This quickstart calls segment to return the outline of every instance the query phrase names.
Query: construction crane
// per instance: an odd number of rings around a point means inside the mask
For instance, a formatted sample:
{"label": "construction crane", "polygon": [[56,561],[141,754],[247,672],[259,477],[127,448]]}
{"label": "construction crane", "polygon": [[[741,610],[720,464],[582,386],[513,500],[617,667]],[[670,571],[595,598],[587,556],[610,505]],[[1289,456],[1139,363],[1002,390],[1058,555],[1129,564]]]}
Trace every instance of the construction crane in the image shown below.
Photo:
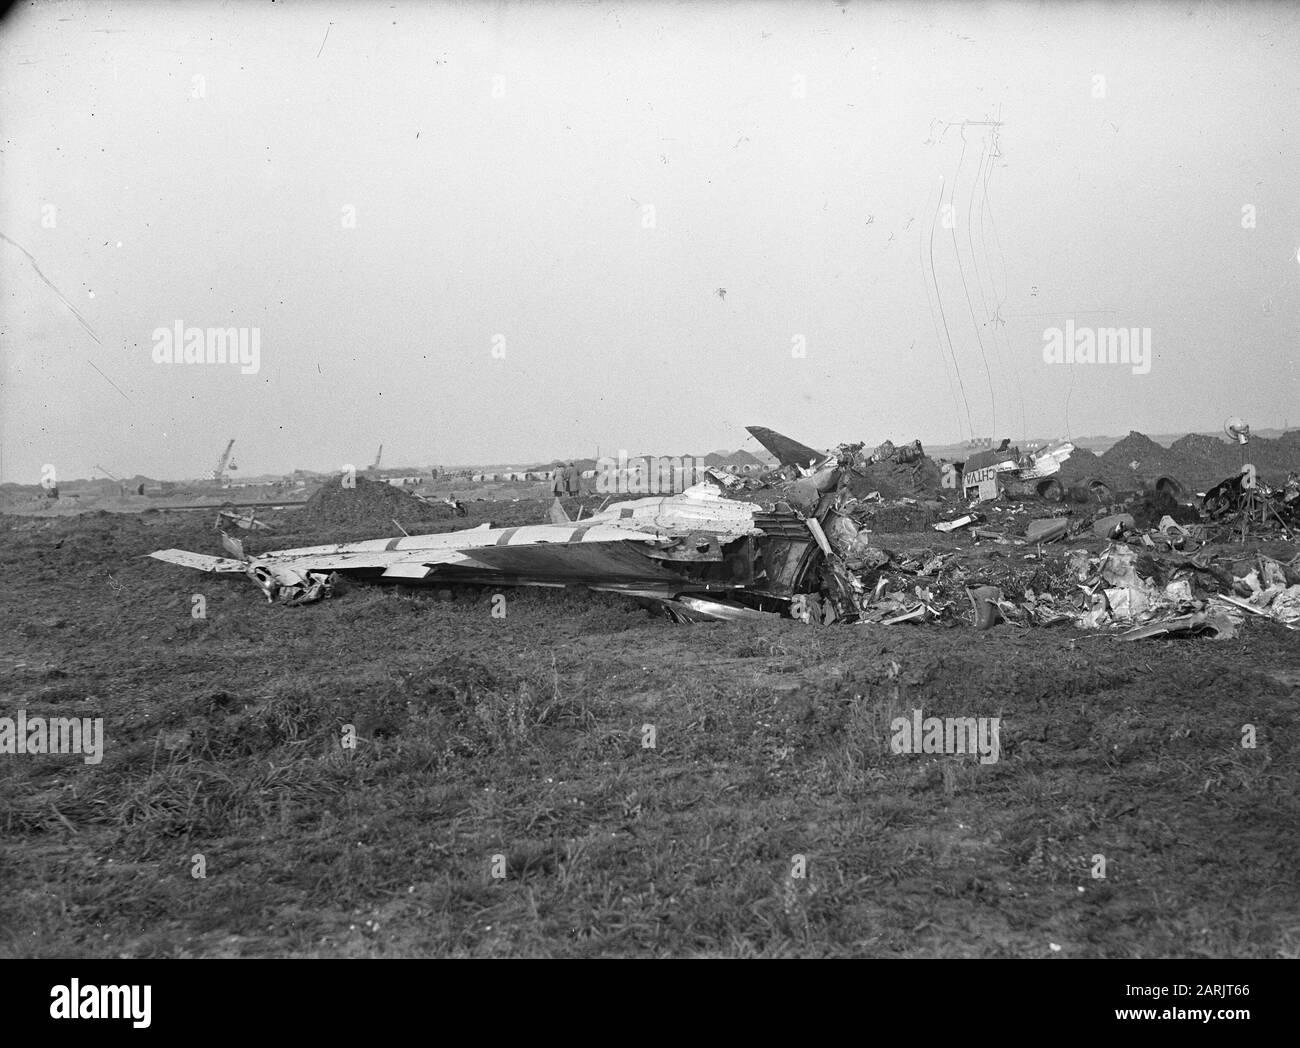
{"label": "construction crane", "polygon": [[382,456],[383,445],[380,444],[373,463],[369,467],[369,471],[373,472],[378,470]]}
{"label": "construction crane", "polygon": [[230,461],[231,457],[231,453],[235,439],[231,438],[219,460],[216,467],[211,474],[211,480],[222,484],[226,479],[226,473],[227,465],[230,464],[230,468],[236,468]]}

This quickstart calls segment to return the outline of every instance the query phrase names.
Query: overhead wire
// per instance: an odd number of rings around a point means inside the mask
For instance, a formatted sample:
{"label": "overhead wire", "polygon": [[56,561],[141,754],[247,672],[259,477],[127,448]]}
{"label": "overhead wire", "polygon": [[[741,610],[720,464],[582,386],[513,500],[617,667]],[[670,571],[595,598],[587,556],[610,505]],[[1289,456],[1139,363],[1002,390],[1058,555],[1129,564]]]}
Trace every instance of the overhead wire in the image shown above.
{"label": "overhead wire", "polygon": [[[992,218],[988,203],[988,188],[994,160],[1001,155],[998,145],[998,131],[996,127],[991,131],[979,210],[979,225],[982,246],[986,261],[986,268],[994,301],[994,309],[989,315],[995,347],[999,345],[999,326],[1002,325],[1001,340],[1006,344],[1007,356],[1011,363],[1010,370],[1020,408],[1021,424],[1021,439],[1028,439],[1024,394],[1020,373],[1015,364],[1015,355],[1000,314],[1001,305],[1005,298],[1005,292],[999,301],[984,226],[984,219],[987,210],[991,224]],[[1006,286],[1004,265],[1004,288]],[[972,257],[975,249],[972,244]],[[999,362],[1002,356],[999,349]]]}
{"label": "overhead wire", "polygon": [[938,220],[939,211],[942,207],[943,194],[941,185],[934,218],[932,219],[929,242],[929,262],[932,279],[935,285],[935,296],[944,332],[956,375],[966,413],[968,426],[973,439],[974,429],[968,400],[954,350],[950,331],[943,306],[934,261],[934,236],[935,226]]}
{"label": "overhead wire", "polygon": [[950,229],[951,237],[960,277],[975,333],[989,389],[991,413],[991,434],[996,440],[996,397],[986,354],[964,272],[957,243],[956,226],[955,193],[966,149],[965,128],[961,128],[962,148],[949,197],[949,206],[953,219]]}
{"label": "overhead wire", "polygon": [[[957,399],[957,393],[948,359],[943,350],[943,341],[928,280],[925,273],[924,246],[924,218],[918,232],[918,259],[921,269],[922,280],[926,295],[928,309],[936,337],[936,343],[952,401],[960,438],[961,424],[960,406]],[[932,187],[927,196],[924,214],[928,214],[930,202],[933,195]]]}

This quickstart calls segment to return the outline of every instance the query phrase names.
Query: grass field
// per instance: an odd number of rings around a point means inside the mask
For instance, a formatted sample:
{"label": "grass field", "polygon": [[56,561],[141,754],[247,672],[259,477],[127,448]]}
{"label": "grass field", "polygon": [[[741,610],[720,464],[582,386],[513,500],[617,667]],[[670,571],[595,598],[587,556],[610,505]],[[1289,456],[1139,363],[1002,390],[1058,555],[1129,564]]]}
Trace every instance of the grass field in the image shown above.
{"label": "grass field", "polygon": [[[1296,635],[1252,619],[1231,642],[1160,640],[1127,645],[1069,628],[976,632],[967,625],[811,627],[790,621],[675,626],[613,596],[534,590],[507,593],[505,618],[493,618],[490,593],[439,599],[435,593],[360,587],[311,608],[270,607],[248,581],[210,578],[141,557],[168,545],[220,553],[207,514],[1,520],[4,715],[103,717],[107,747],[98,766],[74,756],[0,755],[0,953],[10,956],[1063,956],[1300,956],[1300,764]],[[1001,717],[1001,759],[891,753],[891,720],[917,707],[934,716]],[[274,546],[350,537],[300,524]],[[206,599],[206,619],[192,617],[193,594]],[[1243,748],[1243,726],[1254,725],[1258,745]]]}

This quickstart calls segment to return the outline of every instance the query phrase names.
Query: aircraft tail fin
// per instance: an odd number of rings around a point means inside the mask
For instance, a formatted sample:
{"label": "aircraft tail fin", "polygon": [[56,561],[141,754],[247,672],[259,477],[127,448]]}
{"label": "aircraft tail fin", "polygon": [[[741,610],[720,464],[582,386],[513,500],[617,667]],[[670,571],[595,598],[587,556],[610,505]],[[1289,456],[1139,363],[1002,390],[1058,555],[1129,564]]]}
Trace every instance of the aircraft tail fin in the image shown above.
{"label": "aircraft tail fin", "polygon": [[796,466],[806,469],[814,462],[820,463],[827,458],[827,453],[809,447],[766,427],[748,426],[747,431],[756,438],[764,448],[777,458],[782,466]]}

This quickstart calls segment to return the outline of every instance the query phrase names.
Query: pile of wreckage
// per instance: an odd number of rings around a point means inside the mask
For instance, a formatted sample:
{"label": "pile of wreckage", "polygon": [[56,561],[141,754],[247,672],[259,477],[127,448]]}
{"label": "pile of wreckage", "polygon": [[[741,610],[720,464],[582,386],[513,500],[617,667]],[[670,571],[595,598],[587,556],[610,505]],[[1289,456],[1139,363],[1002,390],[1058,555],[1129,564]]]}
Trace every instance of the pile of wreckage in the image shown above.
{"label": "pile of wreckage", "polygon": [[1238,534],[1244,539],[1250,535],[1275,534],[1284,536],[1300,530],[1300,474],[1292,471],[1281,486],[1274,487],[1246,472],[1229,478],[1209,489],[1202,498],[1205,520],[1216,526],[1220,535],[1226,530],[1228,537]]}
{"label": "pile of wreckage", "polygon": [[[715,470],[681,494],[616,502],[584,520],[571,520],[557,499],[549,523],[501,528],[486,524],[465,530],[247,554],[241,542],[222,534],[228,558],[167,549],[151,554],[155,559],[208,572],[247,575],[270,601],[296,605],[329,597],[340,578],[444,587],[575,586],[626,595],[681,622],[749,619],[780,615],[812,623],[902,624],[935,621],[987,629],[1000,622],[1019,627],[1069,624],[1083,629],[1122,628],[1121,639],[1198,631],[1228,638],[1248,613],[1300,626],[1300,556],[1286,562],[1261,555],[1247,563],[1231,551],[1216,553],[1208,544],[1219,513],[1253,513],[1260,523],[1276,517],[1288,539],[1300,492],[1262,495],[1255,488],[1217,493],[1208,521],[1190,507],[1177,507],[1154,523],[1104,510],[1082,517],[1042,489],[1074,449],[1064,441],[1028,456],[1006,443],[960,463],[936,463],[920,444],[845,444],[823,453],[759,426],[749,428],[779,463],[763,474],[741,477]],[[889,510],[918,509],[941,546],[891,551],[876,540]],[[1084,545],[1067,551],[1060,544],[1071,539]]]}
{"label": "pile of wreckage", "polygon": [[[1123,628],[1118,639],[1131,640],[1172,633],[1209,633],[1222,638],[1232,637],[1247,613],[1273,619],[1290,628],[1300,628],[1300,554],[1284,562],[1261,553],[1247,559],[1230,550],[1216,554],[1199,546],[1195,531],[1166,518],[1157,529],[1126,532],[1095,552],[1087,547],[1057,550],[1026,539],[995,538],[990,545],[941,551],[925,548],[895,552],[869,545],[837,521],[824,569],[833,581],[825,594],[808,596],[796,604],[805,621],[849,621],[887,625],[929,621],[968,622],[983,630],[1002,622],[1014,627],[1069,625],[1082,629]],[[1103,517],[1095,534],[1102,535],[1123,525]],[[997,544],[1019,547],[1004,553]]]}

